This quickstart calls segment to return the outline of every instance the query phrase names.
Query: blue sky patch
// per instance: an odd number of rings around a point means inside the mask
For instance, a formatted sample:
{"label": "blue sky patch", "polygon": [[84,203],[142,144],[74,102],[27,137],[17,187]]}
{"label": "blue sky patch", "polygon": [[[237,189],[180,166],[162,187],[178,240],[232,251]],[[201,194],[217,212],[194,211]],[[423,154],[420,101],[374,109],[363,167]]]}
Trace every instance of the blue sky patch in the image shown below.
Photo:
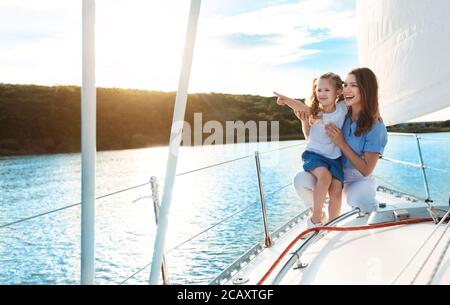
{"label": "blue sky patch", "polygon": [[303,46],[303,49],[308,50],[319,50],[319,53],[309,55],[304,57],[300,60],[292,64],[292,66],[317,69],[322,70],[347,70],[358,65],[357,41],[355,36],[350,38],[333,38]]}
{"label": "blue sky patch", "polygon": [[325,38],[329,37],[330,29],[328,28],[308,28],[306,30],[310,36],[311,36],[315,37],[319,39],[327,39]]}
{"label": "blue sky patch", "polygon": [[241,33],[235,33],[233,34],[227,35],[224,39],[226,43],[232,47],[241,48],[248,48],[267,45],[273,44],[274,39],[280,36],[275,34],[265,35],[249,35]]}

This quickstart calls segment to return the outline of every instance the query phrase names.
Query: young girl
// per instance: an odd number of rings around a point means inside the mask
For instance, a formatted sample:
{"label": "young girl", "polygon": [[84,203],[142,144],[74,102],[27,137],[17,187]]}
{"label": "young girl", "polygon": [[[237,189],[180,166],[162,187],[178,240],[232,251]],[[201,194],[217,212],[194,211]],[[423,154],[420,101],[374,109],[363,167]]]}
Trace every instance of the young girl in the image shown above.
{"label": "young girl", "polygon": [[343,88],[343,82],[337,74],[331,73],[326,73],[317,78],[313,82],[312,93],[307,106],[299,101],[292,99],[274,92],[278,98],[277,103],[281,105],[287,105],[295,111],[297,116],[301,119],[303,131],[307,140],[307,145],[302,157],[304,170],[310,173],[317,179],[313,190],[313,199],[312,216],[308,221],[308,227],[318,226],[322,225],[328,221],[326,215],[322,212],[324,201],[328,192],[330,200],[328,209],[330,220],[335,218],[340,215],[341,201],[341,196],[344,177],[343,169],[341,159],[341,152],[338,146],[333,143],[326,133],[325,125],[331,123],[341,128],[344,122],[347,112],[347,107],[343,100],[342,92]]}

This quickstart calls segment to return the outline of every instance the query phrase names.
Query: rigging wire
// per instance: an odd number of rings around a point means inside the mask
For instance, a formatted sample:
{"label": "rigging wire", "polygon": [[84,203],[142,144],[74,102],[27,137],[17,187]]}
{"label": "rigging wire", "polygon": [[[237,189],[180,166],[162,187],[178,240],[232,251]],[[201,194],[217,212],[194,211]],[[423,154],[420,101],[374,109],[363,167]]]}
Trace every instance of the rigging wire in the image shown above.
{"label": "rigging wire", "polygon": [[[446,245],[442,251],[440,256],[433,270],[428,282],[427,283],[428,285],[432,284],[432,282],[437,273],[442,263],[447,251],[450,246],[450,236],[447,240],[447,241]],[[448,229],[448,225],[447,223],[447,228],[445,229]]]}
{"label": "rigging wire", "polygon": [[[414,276],[410,284],[412,284],[411,285],[415,283],[419,275],[423,270],[426,264],[429,260],[431,256],[434,252],[442,239],[447,231],[448,227],[449,227],[450,221],[449,221],[445,227],[441,235],[435,243],[433,247],[430,251],[420,267]],[[450,212],[450,210],[449,210],[442,219],[438,225],[435,226],[438,227],[448,216]]]}
{"label": "rigging wire", "polygon": [[[224,222],[230,219],[249,208],[251,206],[257,203],[259,201],[254,201],[249,204],[243,208],[231,214],[220,221],[192,236],[187,239],[179,244],[175,246],[166,252],[165,253],[167,254],[199,236],[203,234]],[[141,272],[151,265],[151,263],[148,263],[148,264],[141,268],[123,281],[118,284],[121,285],[128,281],[130,279],[134,277]],[[269,198],[292,184],[293,183],[289,183],[289,184],[283,186],[267,195],[266,198]]]}
{"label": "rigging wire", "polygon": [[423,249],[425,245],[431,238],[437,230],[441,224],[445,221],[446,217],[448,217],[450,210],[449,210],[441,220],[435,227],[431,233],[429,235],[424,241],[422,244],[411,257],[408,261],[400,271],[394,278],[390,283],[391,285],[396,283],[397,281],[403,274],[417,256],[422,249]]}

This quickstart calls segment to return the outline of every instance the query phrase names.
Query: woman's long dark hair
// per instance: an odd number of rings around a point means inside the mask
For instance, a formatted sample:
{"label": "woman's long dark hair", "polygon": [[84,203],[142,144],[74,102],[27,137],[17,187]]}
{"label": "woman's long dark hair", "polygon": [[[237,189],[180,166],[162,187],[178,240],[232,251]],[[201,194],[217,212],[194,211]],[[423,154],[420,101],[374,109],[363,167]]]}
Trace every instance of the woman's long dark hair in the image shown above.
{"label": "woman's long dark hair", "polygon": [[[357,128],[355,133],[356,137],[368,131],[371,130],[377,119],[379,106],[378,103],[378,84],[376,76],[373,71],[368,68],[365,67],[361,68],[356,68],[351,70],[348,74],[354,75],[361,94],[361,102],[362,108],[357,123]],[[351,108],[350,113],[351,115]]]}

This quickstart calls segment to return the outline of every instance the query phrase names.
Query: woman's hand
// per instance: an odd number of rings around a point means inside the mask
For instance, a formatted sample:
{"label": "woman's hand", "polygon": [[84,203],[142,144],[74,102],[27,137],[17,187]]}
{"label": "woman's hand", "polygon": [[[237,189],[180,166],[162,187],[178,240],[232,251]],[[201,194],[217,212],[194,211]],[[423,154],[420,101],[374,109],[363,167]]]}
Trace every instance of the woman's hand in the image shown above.
{"label": "woman's hand", "polygon": [[302,121],[304,123],[308,123],[309,125],[309,115],[304,111],[295,111],[294,109],[294,113],[298,119]]}
{"label": "woman's hand", "polygon": [[337,145],[340,148],[342,148],[345,143],[345,141],[341,131],[341,129],[340,129],[333,124],[332,125],[331,123],[326,125],[326,132],[329,137],[333,143]]}

